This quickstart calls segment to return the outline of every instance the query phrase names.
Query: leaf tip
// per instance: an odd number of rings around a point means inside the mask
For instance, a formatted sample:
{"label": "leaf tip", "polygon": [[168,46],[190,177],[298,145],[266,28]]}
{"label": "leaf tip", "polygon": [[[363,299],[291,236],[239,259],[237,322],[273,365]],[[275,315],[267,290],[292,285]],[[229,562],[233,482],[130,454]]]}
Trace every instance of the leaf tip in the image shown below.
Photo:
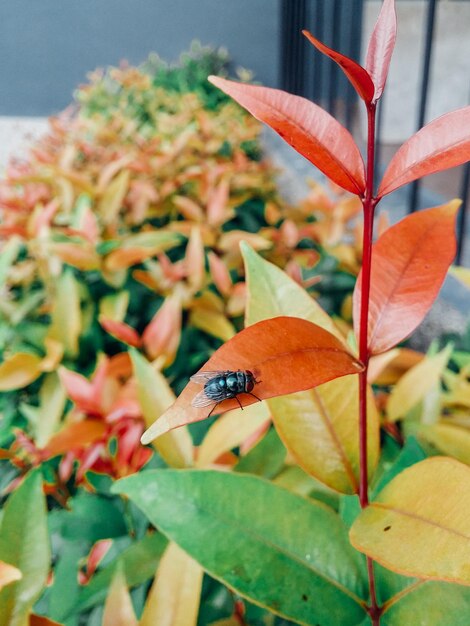
{"label": "leaf tip", "polygon": [[455,214],[456,214],[462,205],[463,201],[459,198],[453,198],[447,205],[447,209],[450,215]]}
{"label": "leaf tip", "polygon": [[147,445],[157,438],[172,429],[171,428],[165,415],[163,414],[143,433],[140,440],[143,445]]}

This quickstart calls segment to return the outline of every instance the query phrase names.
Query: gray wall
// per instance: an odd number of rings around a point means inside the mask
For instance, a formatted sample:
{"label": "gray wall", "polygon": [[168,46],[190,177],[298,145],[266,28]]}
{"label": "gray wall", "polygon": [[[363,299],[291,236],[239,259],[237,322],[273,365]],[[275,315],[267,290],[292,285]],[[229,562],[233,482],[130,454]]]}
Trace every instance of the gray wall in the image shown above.
{"label": "gray wall", "polygon": [[269,86],[277,86],[279,74],[279,0],[0,0],[0,115],[38,116],[54,114],[71,103],[74,87],[85,81],[86,73],[100,66],[115,65],[125,58],[132,64],[141,63],[152,50],[169,61],[175,60],[183,50],[187,50],[192,39],[198,39],[205,45],[223,46],[227,47],[235,63],[253,70],[257,79]]}

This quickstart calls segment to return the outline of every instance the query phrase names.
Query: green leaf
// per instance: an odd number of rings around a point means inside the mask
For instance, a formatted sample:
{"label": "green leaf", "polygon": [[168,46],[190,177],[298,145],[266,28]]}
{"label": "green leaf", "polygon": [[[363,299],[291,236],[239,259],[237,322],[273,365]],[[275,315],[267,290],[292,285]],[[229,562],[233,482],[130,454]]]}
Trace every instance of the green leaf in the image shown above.
{"label": "green leaf", "polygon": [[52,517],[56,517],[54,521],[60,525],[57,529],[65,539],[83,539],[93,543],[101,539],[118,537],[127,534],[127,529],[123,517],[123,510],[122,503],[115,498],[110,499],[96,494],[91,494],[81,490],[70,502],[71,511],[63,510],[57,511]]}
{"label": "green leaf", "polygon": [[73,608],[74,612],[87,610],[104,601],[116,568],[121,564],[126,577],[127,585],[131,587],[141,584],[154,576],[159,560],[165,549],[167,542],[164,536],[159,533],[154,533],[133,544],[119,555],[115,560],[95,574],[90,582],[82,589],[77,602]]}
{"label": "green leaf", "polygon": [[0,534],[0,559],[20,569],[22,575],[22,579],[5,587],[0,593],[0,626],[23,626],[30,610],[45,586],[50,564],[50,550],[47,523],[46,504],[42,489],[41,472],[35,471],[29,474],[9,499],[5,507]]}
{"label": "green leaf", "polygon": [[198,562],[210,574],[252,601],[284,617],[314,626],[351,626],[359,624],[365,617],[363,599],[367,594],[365,581],[361,573],[360,558],[348,544],[346,530],[340,519],[329,507],[300,497],[255,476],[212,471],[184,470],[157,470],[131,476],[116,483],[112,490],[126,495],[137,504],[156,526]]}
{"label": "green leaf", "polygon": [[85,553],[83,541],[71,541],[64,544],[63,552],[54,569],[54,581],[50,591],[48,617],[60,621],[65,617],[77,600],[79,591],[78,576],[78,570],[79,560]]}

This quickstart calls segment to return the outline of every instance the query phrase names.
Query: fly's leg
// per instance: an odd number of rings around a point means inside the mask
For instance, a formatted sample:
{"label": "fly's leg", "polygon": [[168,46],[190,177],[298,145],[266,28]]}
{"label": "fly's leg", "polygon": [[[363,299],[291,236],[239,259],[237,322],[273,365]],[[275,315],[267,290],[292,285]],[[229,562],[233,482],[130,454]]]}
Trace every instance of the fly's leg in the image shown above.
{"label": "fly's leg", "polygon": [[249,395],[253,397],[260,402],[263,401],[260,398],[251,392],[247,392],[248,394]]}
{"label": "fly's leg", "polygon": [[239,396],[234,396],[237,401],[239,405],[241,410],[243,410],[243,407],[238,397]]}
{"label": "fly's leg", "polygon": [[219,404],[219,402],[217,402],[212,408],[207,417],[210,417],[213,412],[217,407]]}

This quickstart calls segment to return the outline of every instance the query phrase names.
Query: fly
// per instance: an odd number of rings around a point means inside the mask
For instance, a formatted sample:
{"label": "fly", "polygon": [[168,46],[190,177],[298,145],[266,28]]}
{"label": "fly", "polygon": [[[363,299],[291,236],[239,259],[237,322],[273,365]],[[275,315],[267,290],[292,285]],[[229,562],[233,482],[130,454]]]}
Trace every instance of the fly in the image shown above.
{"label": "fly", "polygon": [[256,400],[261,401],[261,399],[252,392],[255,385],[261,382],[256,379],[254,374],[248,370],[243,370],[229,371],[204,371],[191,376],[190,381],[204,385],[203,390],[196,395],[191,402],[192,406],[199,408],[208,406],[213,403],[215,403],[208,416],[209,417],[218,405],[218,404],[227,399],[235,398],[241,409],[244,409],[238,397],[241,394],[247,394],[253,396]]}

